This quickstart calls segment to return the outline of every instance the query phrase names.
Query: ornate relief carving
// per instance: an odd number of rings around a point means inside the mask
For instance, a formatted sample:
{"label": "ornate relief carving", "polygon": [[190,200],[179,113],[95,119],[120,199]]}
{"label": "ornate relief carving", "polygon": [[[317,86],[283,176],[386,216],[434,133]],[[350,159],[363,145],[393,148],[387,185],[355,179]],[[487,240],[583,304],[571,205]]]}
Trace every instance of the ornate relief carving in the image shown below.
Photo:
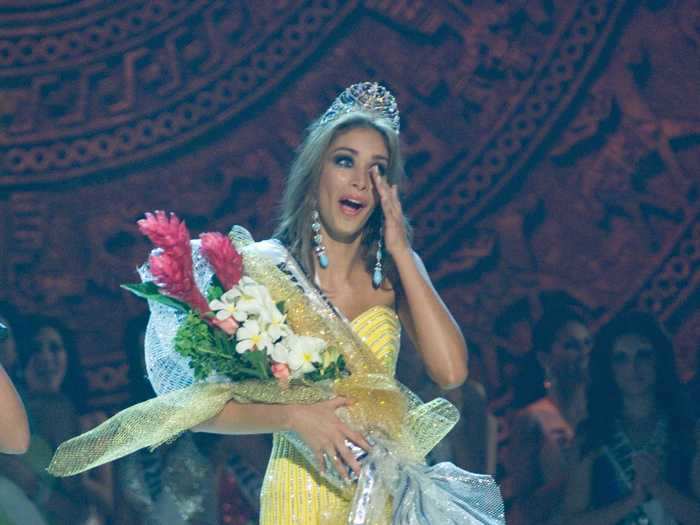
{"label": "ornate relief carving", "polygon": [[[7,126],[0,136],[0,148],[5,174],[0,181],[5,186],[63,180],[121,166],[131,161],[152,157],[175,147],[236,116],[270,93],[280,80],[317,48],[354,7],[351,3],[319,2],[301,3],[278,10],[252,10],[245,5],[201,0],[179,10],[174,7],[182,3],[173,1],[169,10],[165,4],[154,12],[155,3],[145,2],[137,13],[123,13],[127,20],[139,20],[143,38],[126,35],[127,49],[122,49],[99,37],[97,41],[106,47],[104,56],[80,46],[69,64],[44,67],[51,73],[26,67],[7,68],[4,82],[0,82],[0,96],[8,100],[2,110]],[[79,40],[93,41],[94,31],[87,29]],[[24,44],[31,58],[38,43],[28,42]],[[172,17],[172,23],[159,23],[151,31],[148,24]],[[113,14],[109,20],[120,20],[121,15]]]}
{"label": "ornate relief carving", "polygon": [[[76,331],[93,406],[115,407],[126,401],[122,326],[144,312],[143,304],[120,293],[117,284],[135,279],[134,268],[144,260],[148,246],[133,226],[143,211],[166,207],[184,216],[194,233],[244,223],[259,237],[269,235],[284,176],[306,124],[319,115],[343,86],[360,79],[383,79],[399,98],[409,182],[404,200],[416,228],[417,247],[475,350],[472,375],[484,383],[499,414],[508,412],[512,398],[509,383],[530,347],[529,327],[548,296],[559,294],[586,307],[600,324],[628,305],[653,310],[680,335],[696,332],[690,299],[698,290],[698,186],[693,170],[699,161],[700,111],[693,89],[697,84],[697,4],[690,1],[653,4],[599,0],[555,1],[418,2],[290,0],[272,2],[85,0],[77,2],[5,2],[0,11],[0,82],[0,186],[7,196],[0,201],[9,233],[0,237],[5,258],[1,282],[9,284],[3,295],[28,312],[45,310],[60,316]],[[661,22],[680,31],[660,34]]]}

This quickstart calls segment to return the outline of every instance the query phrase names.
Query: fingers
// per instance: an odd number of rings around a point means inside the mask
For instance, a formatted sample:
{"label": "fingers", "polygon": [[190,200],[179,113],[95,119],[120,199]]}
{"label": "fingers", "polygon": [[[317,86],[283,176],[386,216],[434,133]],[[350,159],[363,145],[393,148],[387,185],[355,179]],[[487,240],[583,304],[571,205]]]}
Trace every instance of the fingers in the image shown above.
{"label": "fingers", "polygon": [[371,173],[375,188],[379,196],[381,205],[383,210],[385,214],[387,213],[388,197],[388,191],[387,184],[381,177],[376,169],[372,169]]}
{"label": "fingers", "polygon": [[336,409],[342,406],[346,406],[350,405],[350,401],[346,398],[342,397],[336,397],[328,401],[329,405],[334,409]]}
{"label": "fingers", "polygon": [[319,467],[319,471],[323,474],[325,473],[325,467],[324,454],[319,448],[318,450],[314,450],[314,455],[317,463]]}
{"label": "fingers", "polygon": [[356,445],[363,449],[367,452],[370,452],[371,446],[361,433],[348,429],[346,433],[346,437]]}
{"label": "fingers", "polygon": [[[316,409],[321,411],[316,413],[325,422],[320,429],[315,425],[317,432],[315,436],[310,436],[307,442],[313,450],[316,461],[322,474],[326,474],[327,464],[332,464],[343,479],[349,480],[348,469],[349,467],[359,476],[361,465],[355,457],[354,452],[347,446],[346,442],[350,441],[367,452],[372,448],[362,434],[351,429],[339,418],[335,412],[338,408],[348,406],[353,402],[345,397],[337,397],[318,404]],[[318,430],[322,430],[320,436]]]}
{"label": "fingers", "polygon": [[[344,464],[348,466],[359,476],[361,467],[359,463],[350,450],[343,442],[337,449],[338,453],[342,458]],[[347,473],[341,464],[342,470],[339,470],[340,474],[346,479],[348,478]],[[338,465],[340,462],[338,459]]]}
{"label": "fingers", "polygon": [[645,490],[643,484],[638,480],[634,480],[632,486],[632,496],[631,496],[634,501],[641,502],[645,499]]}
{"label": "fingers", "polygon": [[379,173],[378,169],[374,168],[371,171],[371,172],[374,185],[382,200],[391,196],[391,187],[388,183]]}
{"label": "fingers", "polygon": [[327,461],[329,461],[343,478],[347,478],[346,469],[341,461],[341,458],[331,443],[324,449],[320,449],[314,453],[321,474],[326,474],[326,469]]}
{"label": "fingers", "polygon": [[399,192],[398,185],[393,185],[392,188],[395,206],[399,215],[399,216],[403,217],[402,207],[400,198],[399,197]]}
{"label": "fingers", "polygon": [[347,443],[348,441],[361,448],[366,452],[370,452],[371,446],[362,434],[351,429],[344,424],[343,424],[341,429],[345,435],[342,444],[336,446],[345,464],[351,468],[359,477],[361,466],[355,455],[355,451],[348,447]]}
{"label": "fingers", "polygon": [[[352,459],[352,453],[349,458],[344,452],[349,450],[343,444],[337,447],[330,443],[328,446],[315,452],[315,457],[319,466],[319,469],[322,474],[325,474],[327,461],[331,463],[343,479],[348,480],[347,470],[349,463]],[[359,473],[359,467],[357,471]]]}
{"label": "fingers", "polygon": [[402,212],[398,192],[398,186],[396,185],[391,186],[378,172],[378,170],[374,169],[371,172],[374,183],[380,198],[380,202],[385,215],[394,218],[398,218],[402,216]]}

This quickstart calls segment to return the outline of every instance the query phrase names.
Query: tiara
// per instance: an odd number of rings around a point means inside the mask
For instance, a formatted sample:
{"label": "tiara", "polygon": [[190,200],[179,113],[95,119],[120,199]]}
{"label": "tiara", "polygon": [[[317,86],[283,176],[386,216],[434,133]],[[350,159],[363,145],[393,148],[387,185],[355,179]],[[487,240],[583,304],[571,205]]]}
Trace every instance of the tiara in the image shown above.
{"label": "tiara", "polygon": [[355,111],[363,111],[376,114],[388,120],[392,128],[399,134],[400,122],[399,113],[395,98],[387,89],[376,82],[362,82],[349,86],[337,97],[321,118],[318,125],[323,126],[333,121],[342,115]]}

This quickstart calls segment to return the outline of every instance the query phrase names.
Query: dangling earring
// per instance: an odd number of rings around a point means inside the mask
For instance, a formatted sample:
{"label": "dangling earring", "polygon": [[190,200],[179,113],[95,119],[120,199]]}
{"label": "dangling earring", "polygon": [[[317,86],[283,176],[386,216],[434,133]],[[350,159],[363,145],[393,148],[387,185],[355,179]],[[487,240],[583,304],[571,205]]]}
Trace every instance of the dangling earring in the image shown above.
{"label": "dangling earring", "polygon": [[318,258],[320,267],[324,269],[328,267],[329,262],[325,247],[322,242],[321,227],[319,212],[314,209],[313,216],[313,220],[311,227],[314,233],[313,238],[314,250]]}
{"label": "dangling earring", "polygon": [[545,391],[549,392],[550,389],[551,391],[552,385],[550,369],[547,367],[545,368],[544,369],[544,376],[543,386],[545,390]]}
{"label": "dangling earring", "polygon": [[383,225],[380,227],[378,243],[376,255],[376,262],[374,268],[372,279],[373,285],[375,289],[380,287],[383,280],[382,257],[382,247],[383,229]]}

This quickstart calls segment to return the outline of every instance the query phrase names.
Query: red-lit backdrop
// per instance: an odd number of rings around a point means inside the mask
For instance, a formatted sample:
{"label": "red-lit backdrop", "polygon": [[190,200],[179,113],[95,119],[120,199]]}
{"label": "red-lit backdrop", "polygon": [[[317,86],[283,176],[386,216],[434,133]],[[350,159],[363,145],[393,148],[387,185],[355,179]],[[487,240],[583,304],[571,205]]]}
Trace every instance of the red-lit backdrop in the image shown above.
{"label": "red-lit backdrop", "polygon": [[405,200],[416,229],[416,246],[472,346],[472,375],[484,384],[496,413],[506,411],[511,402],[511,380],[530,348],[529,327],[549,296],[563,296],[586,307],[598,325],[626,306],[651,310],[667,323],[677,345],[679,369],[686,378],[694,371],[700,328],[697,292],[700,262],[699,180],[700,148],[700,6],[694,1],[513,0],[509,1],[296,1],[122,0],[14,0],[0,6],[0,299],[11,301],[24,312],[57,315],[75,331],[90,406],[112,411],[128,403],[129,389],[123,334],[128,322],[144,313],[144,304],[119,289],[119,283],[133,281],[149,247],[133,225],[145,210],[168,209],[185,218],[194,233],[244,224],[259,238],[269,235],[286,172],[306,124],[322,112],[343,87],[359,80],[381,80],[399,99],[409,179]]}

